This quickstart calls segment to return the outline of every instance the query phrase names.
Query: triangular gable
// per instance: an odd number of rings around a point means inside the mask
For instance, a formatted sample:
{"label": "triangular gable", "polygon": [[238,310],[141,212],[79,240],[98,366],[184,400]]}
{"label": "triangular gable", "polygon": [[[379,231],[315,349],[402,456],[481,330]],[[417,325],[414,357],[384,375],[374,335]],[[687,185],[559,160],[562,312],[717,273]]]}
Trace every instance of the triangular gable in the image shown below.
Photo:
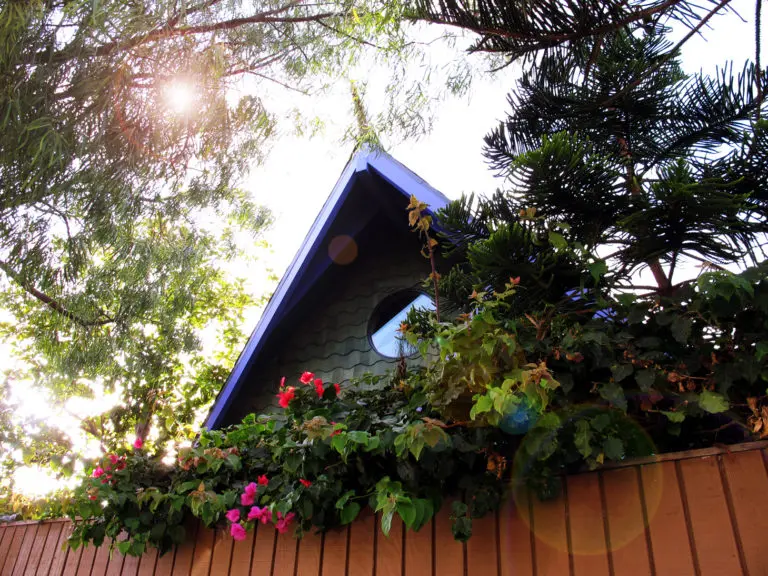
{"label": "triangular gable", "polygon": [[388,154],[377,150],[361,149],[351,158],[311,227],[300,248],[283,276],[214,404],[204,424],[207,429],[214,429],[220,425],[236,396],[249,370],[268,338],[289,311],[307,292],[331,263],[329,258],[311,268],[310,266],[348,195],[362,175],[372,173],[378,175],[396,190],[407,197],[414,195],[422,202],[428,204],[430,211],[435,211],[445,206],[450,200]]}

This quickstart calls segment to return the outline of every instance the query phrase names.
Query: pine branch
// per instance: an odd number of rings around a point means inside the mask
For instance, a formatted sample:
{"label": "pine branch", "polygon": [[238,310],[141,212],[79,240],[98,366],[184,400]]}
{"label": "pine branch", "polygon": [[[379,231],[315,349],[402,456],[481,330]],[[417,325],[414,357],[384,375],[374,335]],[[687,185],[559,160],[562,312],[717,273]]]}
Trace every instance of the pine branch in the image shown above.
{"label": "pine branch", "polygon": [[62,50],[51,55],[46,52],[39,53],[37,58],[45,58],[55,64],[60,64],[81,57],[101,57],[128,50],[150,43],[176,37],[180,37],[234,29],[246,25],[263,23],[267,24],[317,22],[339,15],[339,12],[326,12],[312,15],[298,16],[278,16],[282,13],[301,4],[303,0],[294,0],[283,6],[249,16],[194,26],[175,27],[174,23],[177,17],[173,17],[161,27],[157,27],[148,33],[134,37],[122,42],[117,41],[108,43],[80,52]]}
{"label": "pine branch", "polygon": [[9,264],[4,261],[0,260],[0,270],[4,271],[8,277],[15,281],[26,292],[56,312],[83,327],[90,327],[101,326],[112,323],[116,321],[102,312],[105,318],[101,320],[86,320],[69,310],[56,300],[38,290],[32,285],[25,281],[20,274],[11,268]]}

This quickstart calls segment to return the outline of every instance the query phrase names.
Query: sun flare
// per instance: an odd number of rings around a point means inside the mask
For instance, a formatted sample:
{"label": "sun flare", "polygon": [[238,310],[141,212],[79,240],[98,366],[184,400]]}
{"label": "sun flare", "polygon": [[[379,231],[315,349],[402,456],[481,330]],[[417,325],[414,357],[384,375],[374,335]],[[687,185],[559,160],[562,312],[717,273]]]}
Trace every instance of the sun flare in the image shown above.
{"label": "sun flare", "polygon": [[196,96],[193,86],[187,82],[183,81],[172,81],[165,86],[162,93],[164,102],[168,108],[170,110],[177,114],[186,114],[190,112]]}

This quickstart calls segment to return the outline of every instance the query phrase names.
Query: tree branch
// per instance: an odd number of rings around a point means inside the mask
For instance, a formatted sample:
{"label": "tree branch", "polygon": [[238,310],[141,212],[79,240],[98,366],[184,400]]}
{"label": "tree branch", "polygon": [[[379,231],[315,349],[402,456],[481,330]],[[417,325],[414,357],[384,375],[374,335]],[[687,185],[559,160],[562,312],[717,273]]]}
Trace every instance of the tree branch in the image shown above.
{"label": "tree branch", "polygon": [[102,326],[114,322],[114,319],[107,316],[102,312],[105,317],[103,320],[86,320],[77,315],[49,296],[38,290],[33,286],[25,281],[18,272],[14,270],[4,261],[0,260],[0,268],[7,276],[13,280],[29,294],[56,312],[78,324],[84,327],[89,327]]}

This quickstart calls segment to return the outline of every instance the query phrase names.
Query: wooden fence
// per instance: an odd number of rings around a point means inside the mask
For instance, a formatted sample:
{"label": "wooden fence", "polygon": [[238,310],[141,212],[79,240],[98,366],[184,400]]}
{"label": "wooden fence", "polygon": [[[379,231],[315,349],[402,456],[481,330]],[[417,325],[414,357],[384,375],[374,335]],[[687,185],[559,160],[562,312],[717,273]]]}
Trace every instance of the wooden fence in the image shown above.
{"label": "wooden fence", "polygon": [[418,533],[407,532],[396,521],[388,538],[377,529],[376,518],[370,514],[343,531],[307,536],[301,541],[260,527],[243,542],[235,542],[222,530],[197,529],[192,542],[160,558],[154,551],[138,559],[109,553],[108,546],[73,551],[63,547],[70,525],[65,521],[11,524],[0,527],[0,575],[79,576],[206,576],[210,575],[297,576],[443,576],[646,575],[651,576],[768,575],[768,479],[765,443],[737,446],[730,451],[713,449],[670,455],[567,478],[563,497],[547,503],[523,496],[509,501],[497,516],[475,521],[473,538],[465,545],[453,540],[446,508]]}

